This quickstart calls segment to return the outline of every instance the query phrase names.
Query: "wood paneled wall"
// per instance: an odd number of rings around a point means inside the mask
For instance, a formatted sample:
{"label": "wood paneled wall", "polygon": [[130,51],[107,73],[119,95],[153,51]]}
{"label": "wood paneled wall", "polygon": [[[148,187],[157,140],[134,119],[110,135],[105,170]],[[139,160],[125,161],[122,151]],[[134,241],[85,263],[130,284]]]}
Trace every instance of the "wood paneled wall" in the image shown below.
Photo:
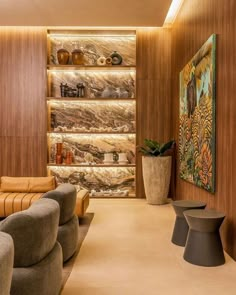
{"label": "wood paneled wall", "polygon": [[[171,35],[168,29],[157,28],[159,29],[137,29],[137,74],[136,78],[137,86],[136,90],[137,94],[137,145],[142,145],[145,138],[154,139],[160,141],[165,141],[170,139],[171,133],[171,86]],[[136,177],[137,197],[145,197],[143,185],[142,175],[141,154],[137,154],[137,168]]]}
{"label": "wood paneled wall", "polygon": [[225,212],[226,218],[222,227],[222,235],[225,250],[236,260],[236,200],[235,196],[236,188],[236,182],[234,178],[236,174],[236,155],[235,151],[236,139],[236,101],[235,96],[236,66],[236,1],[232,0],[185,0],[182,8],[174,24],[172,31],[172,76],[173,80],[172,87],[172,113],[173,121],[172,128],[174,137],[178,138],[179,96],[179,73],[184,66],[213,32],[217,34],[216,77],[216,192],[214,195],[189,183],[182,180],[178,177],[178,166],[177,166],[176,189],[176,199],[190,199],[203,200],[207,202],[209,208],[213,208]]}
{"label": "wood paneled wall", "polygon": [[46,30],[41,28],[4,27],[0,27],[0,106],[1,110],[0,115],[0,176],[4,175],[13,176],[46,176],[47,153],[46,134],[46,99],[45,101],[46,92]]}

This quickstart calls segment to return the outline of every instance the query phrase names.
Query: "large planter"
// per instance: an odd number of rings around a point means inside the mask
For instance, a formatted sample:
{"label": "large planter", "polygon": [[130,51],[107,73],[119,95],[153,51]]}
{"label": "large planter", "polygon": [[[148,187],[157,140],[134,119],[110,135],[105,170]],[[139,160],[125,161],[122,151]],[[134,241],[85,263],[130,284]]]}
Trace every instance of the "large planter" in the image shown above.
{"label": "large planter", "polygon": [[144,186],[147,202],[147,203],[155,205],[161,205],[167,203],[167,197],[169,189],[171,173],[171,156],[160,157],[142,156],[142,168],[143,174]]}

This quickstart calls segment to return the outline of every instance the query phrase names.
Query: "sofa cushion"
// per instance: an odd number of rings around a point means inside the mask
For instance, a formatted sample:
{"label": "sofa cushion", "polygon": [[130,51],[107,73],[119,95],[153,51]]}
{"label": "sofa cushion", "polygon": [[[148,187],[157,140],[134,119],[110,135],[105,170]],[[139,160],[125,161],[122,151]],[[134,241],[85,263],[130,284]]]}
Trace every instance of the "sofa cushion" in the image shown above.
{"label": "sofa cushion", "polygon": [[33,192],[42,193],[51,190],[55,189],[56,185],[55,183],[55,179],[53,176],[45,177],[12,177],[2,176],[1,179],[1,191],[4,192],[27,192],[25,193]]}
{"label": "sofa cushion", "polygon": [[31,204],[35,201],[41,198],[44,193],[23,193],[13,192],[15,193],[7,192],[0,192],[0,217],[5,217],[10,215],[13,213],[28,209]]}
{"label": "sofa cushion", "polygon": [[57,237],[59,218],[59,206],[56,201],[48,199],[40,199],[32,204],[28,209],[11,215],[1,222],[0,227],[0,231],[6,232],[12,236],[14,243],[14,247],[15,251],[14,256],[14,267],[27,267],[39,262],[51,251],[55,244]]}

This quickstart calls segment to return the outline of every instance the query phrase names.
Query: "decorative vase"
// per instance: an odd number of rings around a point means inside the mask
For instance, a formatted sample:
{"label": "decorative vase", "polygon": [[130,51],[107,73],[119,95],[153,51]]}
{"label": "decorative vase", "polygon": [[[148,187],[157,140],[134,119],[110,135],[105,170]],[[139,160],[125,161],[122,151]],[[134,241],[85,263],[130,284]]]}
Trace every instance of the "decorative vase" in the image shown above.
{"label": "decorative vase", "polygon": [[145,193],[148,204],[159,205],[165,204],[168,202],[167,198],[169,189],[171,173],[171,169],[172,157],[170,156],[160,157],[142,156],[142,166],[144,185]]}
{"label": "decorative vase", "polygon": [[110,56],[112,60],[112,65],[120,65],[122,62],[122,56],[118,53],[116,52],[118,51],[114,51]]}
{"label": "decorative vase", "polygon": [[84,52],[82,48],[78,49],[74,49],[72,52],[72,63],[75,65],[83,65],[84,63]]}
{"label": "decorative vase", "polygon": [[64,65],[68,64],[69,60],[70,53],[69,55],[69,53],[66,49],[62,48],[63,49],[59,49],[57,52],[57,56],[58,62],[60,65]]}

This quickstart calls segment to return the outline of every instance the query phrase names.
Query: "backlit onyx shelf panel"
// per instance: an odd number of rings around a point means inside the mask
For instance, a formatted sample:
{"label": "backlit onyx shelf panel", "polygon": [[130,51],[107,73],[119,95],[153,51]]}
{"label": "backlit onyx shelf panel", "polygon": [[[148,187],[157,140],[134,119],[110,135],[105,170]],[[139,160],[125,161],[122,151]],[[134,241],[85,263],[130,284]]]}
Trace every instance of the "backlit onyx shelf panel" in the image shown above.
{"label": "backlit onyx shelf panel", "polygon": [[58,183],[70,183],[84,189],[88,189],[93,197],[135,197],[135,167],[71,167],[51,166],[47,169],[49,169],[49,174],[55,176]]}
{"label": "backlit onyx shelf panel", "polygon": [[51,125],[49,127],[49,131],[62,132],[75,132],[80,133],[84,132],[101,133],[105,132],[114,133],[135,133],[135,101],[108,101],[110,102],[102,101],[58,101],[54,102],[50,101],[49,108]]}
{"label": "backlit onyx shelf panel", "polygon": [[90,162],[98,164],[103,164],[104,156],[105,153],[114,153],[114,157],[119,153],[126,153],[127,159],[128,160],[127,164],[135,164],[135,134],[125,134],[119,135],[115,134],[111,135],[105,134],[68,134],[48,133],[48,143],[49,163],[56,163],[56,143],[61,142],[63,143],[63,149],[65,153],[67,149],[68,150],[72,151],[74,156],[73,163],[78,164],[86,162]]}
{"label": "backlit onyx shelf panel", "polygon": [[48,71],[48,79],[49,83],[48,88],[48,92],[49,96],[57,97],[61,97],[60,88],[60,84],[63,83],[63,84],[67,83],[68,86],[76,89],[76,85],[79,83],[83,83],[85,87],[85,96],[88,98],[101,98],[99,97],[107,98],[135,98],[135,71],[110,71]]}
{"label": "backlit onyx shelf panel", "polygon": [[[63,48],[67,50],[71,53],[75,48],[83,48],[84,56],[84,65],[97,65],[97,59],[101,56],[108,57],[115,50],[121,54],[123,59],[122,65],[131,66],[136,64],[136,38],[135,34],[128,36],[106,36],[105,34],[102,36],[98,36],[96,31],[95,34],[87,35],[76,35],[54,34],[50,36],[50,52],[51,50],[50,59],[50,65],[58,64],[57,57],[57,50]],[[71,60],[69,62],[71,65]]]}

